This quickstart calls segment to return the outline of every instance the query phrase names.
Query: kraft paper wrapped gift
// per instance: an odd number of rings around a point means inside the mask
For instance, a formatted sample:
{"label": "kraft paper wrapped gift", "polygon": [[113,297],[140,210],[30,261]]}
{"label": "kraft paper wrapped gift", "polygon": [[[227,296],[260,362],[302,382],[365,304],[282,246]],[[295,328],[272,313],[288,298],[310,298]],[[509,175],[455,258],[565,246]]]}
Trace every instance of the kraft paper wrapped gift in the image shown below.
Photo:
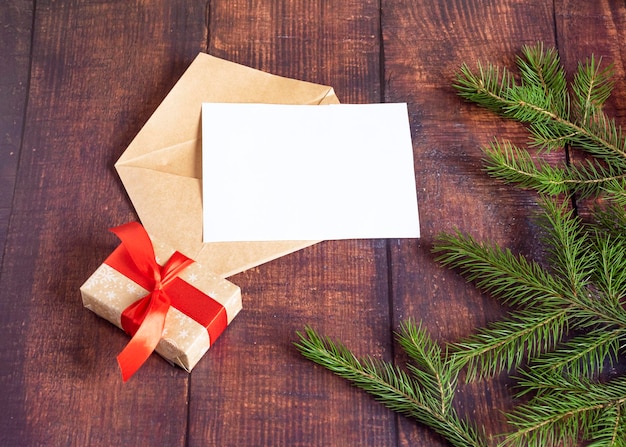
{"label": "kraft paper wrapped gift", "polygon": [[135,222],[111,230],[121,238],[122,242],[80,289],[84,306],[120,328],[134,335],[127,347],[118,358],[125,382],[136,371],[153,350],[133,351],[131,345],[145,342],[146,322],[161,312],[165,322],[153,332],[152,349],[169,361],[188,371],[192,369],[242,308],[241,293],[239,287],[211,272],[203,266],[160,243],[153,243],[141,225]]}
{"label": "kraft paper wrapped gift", "polygon": [[[142,223],[149,234],[173,247],[221,276],[226,277],[313,244],[318,241],[278,241],[202,243],[201,150],[201,103],[250,103],[319,105],[339,103],[333,88],[274,75],[201,53],[192,63],[115,164],[116,169]],[[215,218],[219,218],[219,210],[215,210]],[[246,122],[240,125],[245,132]]]}

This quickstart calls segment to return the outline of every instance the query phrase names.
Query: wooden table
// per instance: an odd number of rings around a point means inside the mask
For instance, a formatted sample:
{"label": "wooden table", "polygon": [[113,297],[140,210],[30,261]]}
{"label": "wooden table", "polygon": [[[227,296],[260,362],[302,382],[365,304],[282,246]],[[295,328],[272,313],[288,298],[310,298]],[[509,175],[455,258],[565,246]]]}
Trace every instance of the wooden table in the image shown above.
{"label": "wooden table", "polygon": [[[388,411],[368,395],[301,357],[292,344],[306,324],[344,343],[359,354],[403,360],[392,334],[406,318],[419,319],[440,342],[455,341],[502,314],[500,305],[465,282],[457,273],[439,266],[430,251],[436,234],[456,228],[532,256],[537,250],[536,228],[529,217],[535,209],[534,196],[493,182],[481,169],[479,147],[498,135],[524,142],[524,130],[460,100],[451,85],[462,62],[473,65],[480,60],[511,66],[522,45],[540,41],[559,50],[565,67],[572,73],[579,59],[594,54],[614,64],[618,78],[608,109],[624,125],[626,112],[625,52],[626,6],[622,0],[312,0],[155,0],[151,1],[3,0],[0,15],[0,446],[206,446],[444,446],[445,441],[412,421]],[[190,375],[154,355],[127,384],[123,384],[114,358],[129,338],[82,307],[78,288],[118,243],[106,229],[137,218],[112,165],[199,51],[273,73],[332,86],[343,103],[407,102],[409,107],[422,228],[421,240],[355,240],[324,242],[229,278],[242,288],[244,310]],[[514,404],[506,379],[462,385],[457,402],[460,411],[493,433],[507,429],[500,412]]]}

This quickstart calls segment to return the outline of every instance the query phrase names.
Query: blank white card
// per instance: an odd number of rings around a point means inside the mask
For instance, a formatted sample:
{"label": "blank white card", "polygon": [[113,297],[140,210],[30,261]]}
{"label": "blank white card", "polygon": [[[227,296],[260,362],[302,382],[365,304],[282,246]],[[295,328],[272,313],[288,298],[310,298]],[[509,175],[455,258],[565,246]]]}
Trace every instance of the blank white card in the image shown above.
{"label": "blank white card", "polygon": [[202,138],[203,232],[204,242],[307,240],[378,238],[419,238],[419,221],[412,145],[406,104],[328,105],[319,106],[299,105],[241,104],[204,103],[202,107]]}

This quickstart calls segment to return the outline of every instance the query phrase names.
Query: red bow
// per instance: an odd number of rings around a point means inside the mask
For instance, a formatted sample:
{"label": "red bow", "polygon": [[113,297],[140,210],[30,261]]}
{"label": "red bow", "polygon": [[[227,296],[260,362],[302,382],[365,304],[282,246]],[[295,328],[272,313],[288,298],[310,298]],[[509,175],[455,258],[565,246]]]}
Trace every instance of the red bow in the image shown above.
{"label": "red bow", "polygon": [[142,278],[141,285],[151,291],[148,295],[135,302],[126,309],[122,315],[122,327],[133,337],[117,358],[125,382],[138,370],[156,348],[162,335],[166,316],[171,304],[171,299],[166,290],[166,286],[172,282],[184,268],[194,261],[179,252],[175,252],[162,268],[156,261],[153,247],[150,239],[142,226],[135,221],[127,224],[111,229],[121,240],[127,256],[126,264],[132,263]]}

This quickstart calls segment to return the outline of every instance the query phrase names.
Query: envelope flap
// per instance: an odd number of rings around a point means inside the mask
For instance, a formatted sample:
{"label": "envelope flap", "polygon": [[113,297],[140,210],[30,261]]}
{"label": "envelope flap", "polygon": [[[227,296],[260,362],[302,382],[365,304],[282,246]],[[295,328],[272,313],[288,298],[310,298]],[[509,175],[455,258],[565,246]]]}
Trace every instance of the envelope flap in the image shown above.
{"label": "envelope flap", "polygon": [[202,218],[201,179],[185,177],[135,166],[118,166],[118,173],[130,196],[140,219],[146,230],[153,238],[164,241],[168,245],[190,257],[195,259],[202,247],[202,231],[201,226]]}
{"label": "envelope flap", "polygon": [[119,167],[134,167],[157,171],[190,178],[201,179],[202,174],[201,157],[201,140],[198,138],[183,142],[169,147],[165,147],[158,150],[121,161],[115,165],[119,172]]}
{"label": "envelope flap", "polygon": [[119,159],[118,163],[167,147],[174,146],[193,138],[199,138],[201,130],[201,102],[275,103],[280,104],[307,104],[312,105],[339,103],[332,87],[291,79],[270,74],[205,54],[200,53],[185,72]]}
{"label": "envelope flap", "polygon": [[[201,53],[192,63],[140,131],[116,163],[115,167],[143,225],[151,235],[201,263],[221,276],[226,277],[313,244],[318,241],[286,241],[274,242],[202,243],[201,150],[201,106],[203,102],[226,102],[318,105],[340,103],[331,87],[280,77]],[[219,210],[213,210],[214,218],[219,219]]]}

